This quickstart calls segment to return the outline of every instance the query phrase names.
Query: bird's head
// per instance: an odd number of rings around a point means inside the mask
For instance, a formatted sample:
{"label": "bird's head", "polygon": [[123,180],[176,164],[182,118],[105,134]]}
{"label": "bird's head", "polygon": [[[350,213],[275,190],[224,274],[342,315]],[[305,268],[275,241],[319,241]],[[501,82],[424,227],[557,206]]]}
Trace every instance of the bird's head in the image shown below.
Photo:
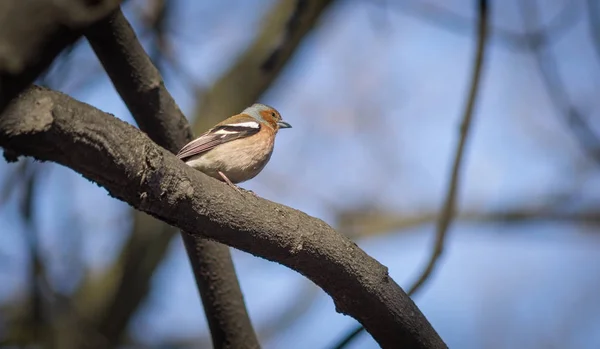
{"label": "bird's head", "polygon": [[266,124],[276,131],[283,128],[291,128],[290,124],[282,120],[280,113],[275,109],[269,106],[260,103],[256,103],[249,107],[244,110],[241,114],[246,114],[254,118],[260,122]]}

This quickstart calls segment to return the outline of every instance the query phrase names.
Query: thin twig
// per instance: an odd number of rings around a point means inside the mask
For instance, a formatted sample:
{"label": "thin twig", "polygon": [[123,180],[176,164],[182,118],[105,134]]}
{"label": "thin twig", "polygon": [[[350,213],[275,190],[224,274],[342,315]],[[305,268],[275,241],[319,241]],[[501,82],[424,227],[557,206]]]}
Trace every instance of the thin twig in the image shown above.
{"label": "thin twig", "polygon": [[[465,146],[468,138],[476,100],[478,95],[484,60],[485,46],[488,30],[488,4],[487,0],[480,0],[478,3],[479,16],[478,25],[478,35],[475,62],[473,69],[472,81],[467,103],[460,128],[460,136],[459,143],[456,150],[454,162],[452,170],[452,174],[444,204],[437,226],[435,243],[432,254],[425,268],[407,293],[410,296],[414,295],[424,284],[429,278],[436,266],[439,259],[443,252],[445,238],[454,216],[459,186],[460,172]],[[345,347],[365,329],[357,327],[334,347],[337,349],[341,349]]]}
{"label": "thin twig", "polygon": [[426,282],[433,271],[443,251],[446,236],[454,216],[460,177],[460,171],[465,148],[473,118],[475,104],[477,99],[484,61],[485,45],[487,35],[488,5],[486,0],[479,0],[479,13],[478,36],[476,55],[475,62],[469,95],[460,128],[460,136],[459,143],[456,149],[451,178],[445,200],[441,215],[438,221],[436,232],[436,239],[433,252],[426,267],[417,280],[411,287],[407,293],[410,296],[414,295],[422,286]]}
{"label": "thin twig", "polygon": [[333,347],[336,349],[341,349],[345,348],[356,338],[362,333],[363,333],[365,329],[361,326],[360,325],[356,327],[350,332],[340,341]]}

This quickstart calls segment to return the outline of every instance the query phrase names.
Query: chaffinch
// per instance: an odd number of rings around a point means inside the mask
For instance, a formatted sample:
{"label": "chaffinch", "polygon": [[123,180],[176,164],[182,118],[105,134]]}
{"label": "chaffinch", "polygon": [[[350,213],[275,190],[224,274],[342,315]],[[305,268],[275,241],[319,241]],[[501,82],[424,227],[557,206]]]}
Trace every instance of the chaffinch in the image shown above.
{"label": "chaffinch", "polygon": [[239,114],[226,119],[184,146],[176,156],[190,166],[214,178],[224,181],[240,192],[240,189],[233,183],[240,183],[253,178],[263,169],[269,160],[273,151],[275,136],[280,128],[291,128],[291,125],[283,121],[278,111],[266,105],[257,103],[247,108]]}

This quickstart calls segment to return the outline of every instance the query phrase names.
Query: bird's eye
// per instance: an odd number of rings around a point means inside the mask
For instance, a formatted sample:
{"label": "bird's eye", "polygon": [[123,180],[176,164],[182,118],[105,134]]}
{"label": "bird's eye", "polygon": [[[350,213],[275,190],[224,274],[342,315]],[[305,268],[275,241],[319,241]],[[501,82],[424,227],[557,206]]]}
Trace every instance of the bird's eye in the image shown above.
{"label": "bird's eye", "polygon": [[276,116],[277,115],[273,112],[272,111],[271,115],[274,119]]}

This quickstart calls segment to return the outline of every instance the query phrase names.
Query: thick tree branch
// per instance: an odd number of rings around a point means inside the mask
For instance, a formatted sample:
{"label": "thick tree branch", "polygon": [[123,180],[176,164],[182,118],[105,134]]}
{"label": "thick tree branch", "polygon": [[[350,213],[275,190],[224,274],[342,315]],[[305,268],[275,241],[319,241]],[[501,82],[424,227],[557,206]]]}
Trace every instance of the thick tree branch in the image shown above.
{"label": "thick tree branch", "polygon": [[117,10],[106,19],[89,28],[86,32],[86,37],[110,78],[114,86],[124,101],[141,129],[155,142],[174,154],[184,145],[191,140],[192,135],[187,120],[166,88],[161,75],[150,59],[138,40],[131,26],[121,11]]}
{"label": "thick tree branch", "polygon": [[119,6],[120,0],[99,0],[91,2],[88,0],[38,1],[2,0],[0,4],[0,114],[13,97],[37,78],[39,74],[49,66],[57,55],[67,46],[75,42],[81,35],[81,30],[101,19]]}
{"label": "thick tree branch", "polygon": [[386,268],[366,254],[352,242],[335,231],[322,221],[290,208],[247,194],[243,195],[221,183],[185,165],[172,154],[155,144],[135,128],[88,105],[56,92],[34,87],[24,93],[12,103],[0,119],[0,146],[15,153],[34,157],[40,160],[56,162],[69,167],[107,189],[110,195],[125,201],[135,207],[196,236],[209,238],[264,258],[284,264],[312,280],[332,297],[338,311],[357,318],[383,348],[445,348],[446,346],[416,306],[389,276]]}
{"label": "thick tree branch", "polygon": [[[175,153],[186,143],[191,140],[191,134],[186,119],[165,87],[161,76],[142,47],[130,25],[119,9],[105,20],[91,28],[86,35],[95,52],[141,129],[145,132],[158,144]],[[183,238],[186,248],[202,298],[213,341],[214,348],[256,348],[260,347],[246,309],[229,250],[227,246],[195,236],[183,234]],[[136,293],[138,300],[144,293],[144,289],[138,286],[134,288],[120,287],[122,293]],[[109,316],[104,323],[106,328],[115,328],[115,322]],[[137,305],[134,301],[129,307],[129,319]],[[108,314],[121,314],[120,307],[113,307],[114,311]],[[146,278],[140,281],[149,283],[151,274],[146,274]],[[121,322],[117,328],[121,330],[125,327],[126,322]],[[116,302],[122,303],[118,294],[114,298]]]}

